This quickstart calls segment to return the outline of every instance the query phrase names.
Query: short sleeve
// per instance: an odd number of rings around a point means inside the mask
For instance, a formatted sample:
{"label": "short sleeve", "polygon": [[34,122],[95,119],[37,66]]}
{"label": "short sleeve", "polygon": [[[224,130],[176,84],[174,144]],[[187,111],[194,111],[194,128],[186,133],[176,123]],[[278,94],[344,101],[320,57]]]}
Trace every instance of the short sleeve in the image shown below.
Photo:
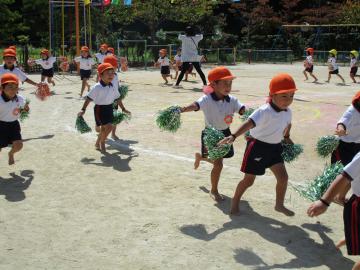
{"label": "short sleeve", "polygon": [[179,35],[178,38],[179,40],[183,41],[183,40],[185,36],[183,35]]}
{"label": "short sleeve", "polygon": [[22,71],[19,69],[17,69],[17,73],[16,74],[23,83],[27,78],[27,75]]}
{"label": "short sleeve", "polygon": [[94,65],[95,63],[94,59],[92,58],[90,58],[90,65]]}
{"label": "short sleeve", "polygon": [[24,107],[26,102],[25,101],[24,97],[19,95],[18,96],[19,106],[22,107]]}
{"label": "short sleeve", "polygon": [[245,108],[245,105],[241,103],[240,102],[237,98],[235,102],[235,107],[234,111],[238,113],[239,113],[241,109]]}
{"label": "short sleeve", "polygon": [[338,124],[342,124],[346,127],[345,128],[349,127],[352,121],[353,115],[353,108],[351,105],[345,112],[337,123]]}
{"label": "short sleeve", "polygon": [[56,57],[50,57],[50,60],[53,65],[56,61]]}
{"label": "short sleeve", "polygon": [[256,126],[260,126],[264,123],[266,122],[266,115],[262,108],[260,108],[256,110],[249,116],[249,119],[251,119],[255,125]]}
{"label": "short sleeve", "polygon": [[87,95],[87,97],[91,99],[92,100],[96,99],[97,95],[97,91],[95,87],[93,87],[93,89],[92,87],[90,91]]}
{"label": "short sleeve", "polygon": [[205,95],[203,96],[196,101],[196,103],[199,107],[199,110],[204,110],[206,107],[208,103],[208,97]]}
{"label": "short sleeve", "polygon": [[203,39],[203,35],[201,34],[196,35],[195,37],[198,42],[202,40]]}
{"label": "short sleeve", "polygon": [[114,100],[116,100],[120,98],[120,94],[118,90],[117,91],[116,87],[114,87]]}
{"label": "short sleeve", "polygon": [[76,56],[74,60],[76,61],[74,62],[80,62],[81,57],[79,56],[77,58]]}
{"label": "short sleeve", "polygon": [[37,59],[36,58],[35,63],[39,65],[40,63],[41,65],[42,59]]}
{"label": "short sleeve", "polygon": [[347,166],[346,165],[343,171],[348,177],[347,178],[351,181],[356,179],[360,180],[360,154],[359,152]]}

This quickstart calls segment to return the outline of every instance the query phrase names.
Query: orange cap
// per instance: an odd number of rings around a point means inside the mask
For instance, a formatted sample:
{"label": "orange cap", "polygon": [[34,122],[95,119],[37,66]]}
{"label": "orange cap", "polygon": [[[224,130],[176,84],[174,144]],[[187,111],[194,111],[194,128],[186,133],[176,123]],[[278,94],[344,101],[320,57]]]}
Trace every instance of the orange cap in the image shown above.
{"label": "orange cap", "polygon": [[103,63],[107,63],[111,64],[114,68],[117,68],[118,67],[118,63],[117,58],[113,55],[108,55],[104,57],[104,59]]}
{"label": "orange cap", "polygon": [[14,45],[10,46],[8,48],[13,50],[16,51],[16,46]]}
{"label": "orange cap", "polygon": [[167,50],[165,49],[160,49],[159,52],[166,53],[167,53]]}
{"label": "orange cap", "polygon": [[49,55],[49,51],[47,49],[43,49],[42,51],[41,49],[40,55],[43,54],[47,56]]}
{"label": "orange cap", "polygon": [[108,47],[108,51],[109,51],[113,54],[115,54],[115,51],[113,47]]}
{"label": "orange cap", "polygon": [[109,63],[102,63],[104,64],[100,64],[97,69],[98,73],[101,74],[106,70],[110,69],[114,69],[114,67]]}
{"label": "orange cap", "polygon": [[100,45],[100,49],[106,49],[107,50],[108,49],[108,45],[105,43]]}
{"label": "orange cap", "polygon": [[3,57],[9,56],[12,57],[16,57],[16,51],[15,51],[12,49],[5,49],[3,52]]}
{"label": "orange cap", "polygon": [[232,80],[236,78],[236,76],[233,76],[229,69],[223,66],[219,66],[221,67],[217,67],[210,70],[208,74],[208,79],[210,83],[215,81],[222,80]]}
{"label": "orange cap", "polygon": [[15,74],[11,73],[6,73],[2,76],[1,81],[1,85],[3,85],[9,83],[14,83],[18,85],[19,83],[18,78]]}
{"label": "orange cap", "polygon": [[280,73],[273,77],[271,81],[269,86],[270,92],[270,96],[274,94],[278,94],[285,93],[293,92],[297,90],[295,83],[293,79],[289,74],[285,73]]}
{"label": "orange cap", "polygon": [[312,48],[308,48],[307,47],[306,52],[308,52],[312,55],[314,53],[314,49]]}
{"label": "orange cap", "polygon": [[89,48],[86,46],[82,46],[81,49],[81,51],[89,52]]}
{"label": "orange cap", "polygon": [[360,91],[358,91],[355,95],[352,100],[352,104],[354,105],[355,104],[353,103],[360,102]]}

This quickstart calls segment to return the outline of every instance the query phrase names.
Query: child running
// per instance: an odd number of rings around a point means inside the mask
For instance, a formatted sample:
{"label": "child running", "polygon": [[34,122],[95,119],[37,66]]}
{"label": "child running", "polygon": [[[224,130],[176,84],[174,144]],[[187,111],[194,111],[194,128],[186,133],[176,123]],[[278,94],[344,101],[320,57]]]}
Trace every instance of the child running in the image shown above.
{"label": "child running", "polygon": [[[118,66],[118,62],[116,56],[112,55],[107,55],[104,59],[104,63],[108,63],[112,65],[114,67],[115,75],[114,73],[114,78],[112,82],[112,83],[116,90],[117,89],[120,87],[120,83],[116,73]],[[119,106],[123,112],[129,114],[131,114],[131,112],[127,110],[123,104],[122,100],[120,97],[117,101],[116,99],[116,106],[114,106],[114,109],[117,111]],[[117,125],[114,125],[113,123],[112,133],[111,131],[111,136],[113,140],[119,140],[119,139],[116,134]]]}
{"label": "child running", "polygon": [[[238,101],[238,99],[230,94],[232,86],[232,82],[236,77],[231,74],[230,70],[225,67],[217,67],[209,71],[208,78],[211,87],[214,91],[210,94],[202,96],[199,100],[186,107],[181,108],[181,112],[189,112],[202,110],[205,117],[205,126],[209,127],[213,127],[218,130],[222,131],[225,136],[229,136],[231,133],[229,127],[232,122],[234,114],[235,113],[243,114],[245,110],[245,106]],[[205,135],[203,130],[201,137],[201,154],[196,152],[194,166],[195,170],[199,167],[200,161],[206,161],[212,163],[213,167],[211,173],[211,188],[210,195],[214,200],[219,201],[224,200],[218,189],[218,185],[223,165],[223,158],[211,161],[208,158],[208,153],[203,141]],[[234,150],[232,146],[230,150],[224,158],[231,158],[234,154]]]}
{"label": "child running", "polygon": [[344,79],[339,73],[339,68],[336,62],[337,50],[333,49],[329,51],[328,68],[329,68],[328,79],[326,82],[329,83],[331,78],[331,75],[333,74],[337,75],[342,81],[344,85],[345,84],[345,80]]}
{"label": "child running", "polygon": [[256,176],[265,174],[265,170],[269,167],[275,176],[277,181],[276,188],[276,197],[275,210],[289,216],[293,216],[294,212],[288,209],[284,205],[284,201],[287,188],[288,177],[282,156],[282,148],[281,141],[284,140],[288,143],[292,143],[290,136],[292,113],[289,107],[293,101],[295,91],[297,90],[294,80],[289,74],[282,73],[273,77],[270,83],[269,103],[263,105],[252,113],[246,122],[243,123],[235,133],[223,139],[219,144],[230,144],[234,142],[237,137],[249,130],[250,134],[242,163],[241,170],[245,175],[243,179],[239,182],[234,195],[231,206],[231,214],[239,214],[239,203],[242,196],[248,188],[252,186],[255,180]]}
{"label": "child running", "polygon": [[165,83],[165,84],[169,84],[169,82],[167,79],[169,76],[172,80],[173,79],[172,75],[170,73],[170,61],[168,57],[167,56],[167,50],[165,49],[161,49],[159,52],[160,57],[159,58],[157,62],[155,64],[156,67],[160,66],[162,78],[164,79]]}
{"label": "child running", "polygon": [[23,97],[17,94],[19,89],[18,90],[19,81],[16,75],[12,73],[4,73],[1,78],[1,85],[0,108],[0,149],[7,147],[11,144],[12,145],[11,149],[8,154],[8,164],[11,165],[15,163],[14,154],[20,151],[23,147],[20,124],[18,120],[20,115],[21,110],[29,111],[28,105]]}
{"label": "child running", "polygon": [[303,73],[305,77],[305,81],[309,80],[308,79],[307,72],[308,72],[310,76],[314,78],[314,83],[318,81],[318,80],[314,74],[313,73],[313,67],[314,69],[313,63],[313,59],[314,49],[312,48],[307,48],[306,51],[307,57],[306,55],[306,60],[304,61],[304,65],[305,69],[303,72]]}
{"label": "child running", "polygon": [[34,60],[36,61],[34,62],[42,67],[41,80],[41,82],[44,82],[47,77],[47,81],[50,85],[51,82],[54,87],[55,85],[55,81],[53,80],[54,74],[53,66],[56,61],[56,57],[51,56],[49,51],[46,49],[42,49],[40,55],[41,59]]}
{"label": "child running", "polygon": [[90,86],[88,83],[89,78],[90,80],[92,66],[96,63],[95,62],[94,60],[91,56],[89,52],[89,48],[86,46],[82,46],[80,51],[81,55],[81,56],[75,58],[74,60],[76,63],[80,63],[80,75],[82,82],[81,90],[80,94],[80,98],[82,97],[85,87],[87,87],[88,91],[90,90]]}
{"label": "child running", "polygon": [[26,74],[17,67],[15,66],[16,60],[16,52],[12,49],[5,49],[3,52],[3,56],[4,64],[0,66],[0,78],[6,73],[12,73],[16,75],[18,79],[22,82],[26,82],[34,86],[39,86],[39,84],[35,82],[28,78]]}
{"label": "child running", "polygon": [[83,116],[89,103],[92,101],[95,103],[94,110],[95,119],[96,125],[100,127],[100,131],[95,145],[96,149],[102,152],[106,152],[105,142],[108,136],[112,130],[113,114],[113,102],[118,99],[119,99],[120,95],[118,89],[113,86],[112,82],[115,76],[114,67],[108,63],[104,63],[99,65],[97,70],[100,78],[99,82],[93,86],[88,94],[81,110],[78,114],[78,116]]}
{"label": "child running", "polygon": [[353,83],[357,83],[355,79],[355,77],[360,77],[360,75],[356,75],[358,70],[357,57],[358,59],[359,54],[356,50],[352,50],[350,53],[350,69],[351,67],[350,74],[350,78],[352,79]]}
{"label": "child running", "polygon": [[[311,204],[306,213],[311,217],[315,217],[321,215],[327,210],[330,204],[339,193],[342,193],[351,185],[353,195],[347,202],[343,202],[344,204],[343,217],[345,237],[345,241],[347,248],[348,255],[360,255],[360,235],[359,233],[360,227],[359,219],[360,211],[360,153],[359,152],[348,165],[343,170],[342,174],[338,175],[337,177],[324,194],[321,199]],[[360,262],[356,262],[352,269],[355,270],[360,270]],[[344,243],[341,241],[337,246],[339,247]]]}

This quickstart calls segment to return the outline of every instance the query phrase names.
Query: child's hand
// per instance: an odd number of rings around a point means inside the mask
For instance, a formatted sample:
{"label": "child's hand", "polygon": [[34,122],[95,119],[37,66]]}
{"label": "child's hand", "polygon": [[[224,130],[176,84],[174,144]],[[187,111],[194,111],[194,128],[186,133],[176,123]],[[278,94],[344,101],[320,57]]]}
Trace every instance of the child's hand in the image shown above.
{"label": "child's hand", "polygon": [[288,138],[284,138],[283,142],[284,140],[284,143],[293,145],[294,143],[289,136]]}
{"label": "child's hand", "polygon": [[221,145],[228,144],[232,144],[235,140],[235,136],[231,136],[233,135],[226,137],[219,142],[218,143],[217,145],[219,146]]}
{"label": "child's hand", "polygon": [[23,109],[24,111],[29,112],[30,109],[28,104],[26,103]]}
{"label": "child's hand", "polygon": [[323,203],[321,201],[317,201],[313,203],[312,203],[308,209],[307,212],[308,216],[313,217],[317,216],[323,213],[327,210],[327,206]]}
{"label": "child's hand", "polygon": [[78,113],[78,117],[82,117],[84,115],[85,111],[81,111]]}
{"label": "child's hand", "polygon": [[131,112],[124,108],[122,111],[127,114],[131,114]]}

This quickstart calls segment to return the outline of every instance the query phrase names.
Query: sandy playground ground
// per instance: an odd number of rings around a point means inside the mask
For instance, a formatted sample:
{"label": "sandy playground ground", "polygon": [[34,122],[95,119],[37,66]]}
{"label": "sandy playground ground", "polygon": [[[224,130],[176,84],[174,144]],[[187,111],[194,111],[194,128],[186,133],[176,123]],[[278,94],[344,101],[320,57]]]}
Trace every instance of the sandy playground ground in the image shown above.
{"label": "sandy playground ground", "polygon": [[[202,96],[200,79],[183,83],[183,90],[163,85],[159,70],[141,71],[131,70],[120,75],[120,79],[126,82],[131,90],[123,103],[132,113],[132,120],[117,127],[120,141],[108,140],[108,154],[104,155],[94,149],[96,136],[94,132],[82,135],[76,132],[74,125],[76,115],[84,102],[78,98],[80,79],[75,76],[57,77],[54,95],[43,103],[34,97],[34,87],[26,85],[22,94],[31,99],[31,115],[22,125],[22,133],[25,140],[23,151],[16,155],[16,165],[7,166],[7,148],[0,153],[0,269],[233,269],[350,269],[356,257],[347,258],[345,248],[338,252],[334,245],[343,235],[342,208],[333,204],[325,215],[312,219],[306,216],[306,209],[310,205],[289,186],[285,203],[296,212],[295,217],[287,217],[274,211],[275,181],[269,170],[264,177],[258,177],[254,186],[245,194],[240,206],[242,216],[229,217],[230,199],[242,174],[239,170],[245,146],[245,140],[239,137],[235,144],[235,157],[226,161],[219,187],[226,200],[216,204],[208,195],[210,168],[209,164],[202,164],[197,171],[193,170],[194,153],[200,150],[200,134],[204,124],[202,112],[182,114],[183,126],[176,134],[161,132],[155,124],[155,115],[158,110],[174,104],[188,105]],[[238,78],[234,81],[232,94],[248,106],[254,107],[263,104],[271,77],[278,72],[288,72],[294,76],[299,90],[292,106],[293,114],[292,139],[305,146],[305,151],[299,159],[287,167],[291,183],[303,183],[321,173],[326,161],[317,157],[314,148],[318,137],[332,133],[336,122],[349,104],[354,93],[360,89],[360,84],[350,84],[347,67],[340,70],[348,84],[342,87],[334,76],[330,84],[323,83],[327,78],[327,67],[315,67],[315,73],[320,79],[318,84],[303,82],[302,65],[241,64],[230,68]],[[92,104],[85,115],[86,121],[94,127]],[[237,117],[231,128],[236,129],[242,121]],[[31,79],[39,81],[41,75],[30,75]]]}

